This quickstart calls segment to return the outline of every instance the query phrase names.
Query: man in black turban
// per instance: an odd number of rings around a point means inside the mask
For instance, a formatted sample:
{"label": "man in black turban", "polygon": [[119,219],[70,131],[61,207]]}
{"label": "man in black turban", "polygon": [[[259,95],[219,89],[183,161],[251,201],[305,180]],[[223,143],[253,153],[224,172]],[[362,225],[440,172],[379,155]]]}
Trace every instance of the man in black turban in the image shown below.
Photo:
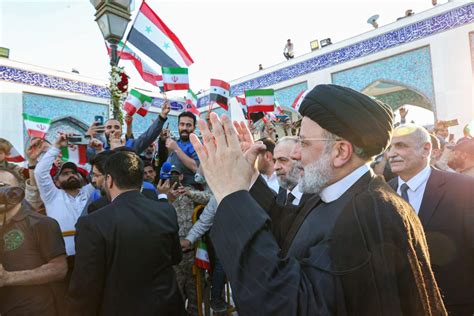
{"label": "man in black turban", "polygon": [[[412,208],[381,179],[375,176],[369,166],[372,157],[384,151],[389,142],[392,131],[393,115],[388,107],[351,89],[333,85],[320,85],[311,90],[303,99],[300,112],[303,116],[298,144],[291,154],[291,158],[300,161],[302,168],[301,191],[314,194],[298,212],[280,249],[270,229],[272,214],[279,214],[278,206],[262,179],[256,177],[255,158],[262,145],[255,144],[243,154],[240,149],[251,143],[248,130],[241,123],[233,129],[228,118],[222,117],[222,124],[214,113],[211,117],[213,128],[212,134],[204,123],[200,123],[204,147],[194,135],[192,141],[200,159],[207,181],[219,204],[211,233],[211,238],[232,287],[234,300],[241,315],[447,315],[430,266],[425,237],[422,227]],[[249,193],[248,187],[257,178]]]}

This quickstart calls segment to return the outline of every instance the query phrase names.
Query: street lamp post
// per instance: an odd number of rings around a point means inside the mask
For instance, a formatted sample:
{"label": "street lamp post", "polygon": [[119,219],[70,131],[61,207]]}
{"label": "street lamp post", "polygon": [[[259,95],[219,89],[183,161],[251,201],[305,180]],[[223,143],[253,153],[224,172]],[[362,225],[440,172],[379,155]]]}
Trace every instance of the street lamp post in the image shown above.
{"label": "street lamp post", "polygon": [[[116,67],[118,63],[117,46],[123,37],[130,19],[130,4],[131,0],[89,0],[96,10],[95,19],[98,24],[104,38],[109,44],[111,51],[110,65],[112,66],[112,75],[114,72],[114,67]],[[111,90],[111,102],[113,117],[121,121],[122,114],[120,108],[120,100],[114,97]]]}

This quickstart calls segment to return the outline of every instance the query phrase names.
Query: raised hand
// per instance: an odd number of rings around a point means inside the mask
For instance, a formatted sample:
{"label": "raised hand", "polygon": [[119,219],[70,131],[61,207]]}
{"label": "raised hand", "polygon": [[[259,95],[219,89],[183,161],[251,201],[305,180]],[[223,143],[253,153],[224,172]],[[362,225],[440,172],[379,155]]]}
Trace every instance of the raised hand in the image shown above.
{"label": "raised hand", "polygon": [[67,140],[68,134],[64,133],[59,133],[58,137],[57,138],[54,143],[54,146],[58,148],[65,147],[68,145],[68,141]]}
{"label": "raised hand", "polygon": [[170,105],[170,101],[166,99],[161,108],[161,112],[160,116],[163,118],[167,118],[168,115],[171,109]]}
{"label": "raised hand", "polygon": [[[208,184],[215,196],[218,202],[231,193],[241,190],[248,190],[254,173],[254,166],[245,158],[240,145],[238,133],[228,117],[225,115],[222,116],[222,123],[219,119],[216,113],[211,113],[210,118],[212,126],[212,133],[209,129],[208,125],[202,120],[197,121],[203,137],[203,144],[195,134],[191,134],[191,141],[199,157]],[[240,136],[245,139],[246,131]]]}
{"label": "raised hand", "polygon": [[37,159],[40,154],[48,149],[50,145],[42,139],[40,138],[35,138],[30,141],[30,143],[25,152],[28,158],[30,166],[36,164]]}
{"label": "raised hand", "polygon": [[94,137],[99,133],[105,132],[104,131],[104,127],[100,125],[99,126],[99,122],[94,122],[89,128],[87,132],[86,131],[86,135],[88,135],[93,138]]}
{"label": "raised hand", "polygon": [[160,179],[157,186],[157,191],[162,194],[168,194],[171,188],[170,184],[170,180],[166,180]]}
{"label": "raised hand", "polygon": [[167,138],[166,141],[165,145],[167,149],[171,151],[175,151],[178,147],[178,145],[176,141],[170,138]]}
{"label": "raised hand", "polygon": [[92,138],[89,142],[89,146],[94,149],[95,149],[96,153],[100,153],[100,152],[104,151],[103,144],[101,141],[95,138]]}
{"label": "raised hand", "polygon": [[408,114],[408,109],[404,108],[406,107],[401,107],[399,110],[400,117],[403,119],[406,118],[407,112]]}
{"label": "raised hand", "polygon": [[127,125],[128,125],[132,124],[133,120],[133,117],[127,114],[127,116],[126,114],[124,120],[126,124]]}

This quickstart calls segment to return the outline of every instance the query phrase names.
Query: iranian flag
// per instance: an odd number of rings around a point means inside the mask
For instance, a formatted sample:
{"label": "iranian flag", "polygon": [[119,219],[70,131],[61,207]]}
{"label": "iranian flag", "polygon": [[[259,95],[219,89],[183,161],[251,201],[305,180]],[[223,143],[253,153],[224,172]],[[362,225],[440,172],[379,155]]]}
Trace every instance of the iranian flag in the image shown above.
{"label": "iranian flag", "polygon": [[195,261],[195,265],[200,268],[205,269],[210,269],[210,262],[206,244],[202,241],[199,241],[198,244],[196,251]]}
{"label": "iranian flag", "polygon": [[146,95],[141,93],[134,89],[132,89],[126,99],[123,107],[127,114],[131,116],[136,113],[144,117],[148,112],[153,100],[152,98]]}
{"label": "iranian flag", "polygon": [[305,97],[309,90],[302,90],[297,96],[293,102],[292,107],[294,109],[297,111],[299,111],[299,108],[304,98]]}
{"label": "iranian flag", "polygon": [[50,119],[39,117],[34,116],[23,113],[24,122],[29,136],[31,137],[35,137],[44,138],[51,124],[51,119]]}
{"label": "iranian flag", "polygon": [[201,114],[196,105],[198,101],[198,99],[197,97],[191,89],[189,89],[187,94],[186,101],[186,111],[190,112],[196,115],[198,120],[200,118],[200,114]]}
{"label": "iranian flag", "polygon": [[6,158],[5,156],[6,161],[10,162],[14,162],[17,163],[25,161],[24,157],[17,151],[15,147],[12,146],[9,154]]}
{"label": "iranian flag", "polygon": [[246,102],[248,111],[248,113],[261,112],[272,112],[274,109],[274,105],[275,101],[274,96],[274,89],[259,89],[257,90],[249,90],[245,91]]}
{"label": "iranian flag", "polygon": [[66,147],[62,147],[61,150],[61,155],[62,153],[61,159],[66,162],[71,162],[75,163],[78,167],[84,168],[86,166],[87,162],[87,158],[86,153],[87,149],[87,145],[76,145],[70,144]]}
{"label": "iranian flag", "polygon": [[198,98],[194,92],[190,89],[188,89],[186,100],[186,104],[192,105],[196,106],[198,101]]}
{"label": "iranian flag", "polygon": [[210,101],[214,101],[215,102],[224,109],[228,111],[228,101],[230,93],[230,84],[224,81],[216,79],[211,79],[210,86]]}
{"label": "iranian flag", "polygon": [[188,68],[172,68],[162,67],[163,83],[164,91],[179,90],[187,90],[190,88],[189,85]]}

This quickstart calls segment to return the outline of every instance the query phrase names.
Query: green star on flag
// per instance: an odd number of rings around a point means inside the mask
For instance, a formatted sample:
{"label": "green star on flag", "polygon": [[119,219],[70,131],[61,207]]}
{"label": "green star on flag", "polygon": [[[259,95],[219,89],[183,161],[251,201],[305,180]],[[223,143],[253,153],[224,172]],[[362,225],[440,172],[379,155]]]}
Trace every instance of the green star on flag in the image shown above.
{"label": "green star on flag", "polygon": [[169,49],[170,48],[170,44],[168,43],[164,43],[164,47],[165,49]]}
{"label": "green star on flag", "polygon": [[147,33],[151,33],[152,31],[150,26],[147,26],[145,29],[145,30]]}

